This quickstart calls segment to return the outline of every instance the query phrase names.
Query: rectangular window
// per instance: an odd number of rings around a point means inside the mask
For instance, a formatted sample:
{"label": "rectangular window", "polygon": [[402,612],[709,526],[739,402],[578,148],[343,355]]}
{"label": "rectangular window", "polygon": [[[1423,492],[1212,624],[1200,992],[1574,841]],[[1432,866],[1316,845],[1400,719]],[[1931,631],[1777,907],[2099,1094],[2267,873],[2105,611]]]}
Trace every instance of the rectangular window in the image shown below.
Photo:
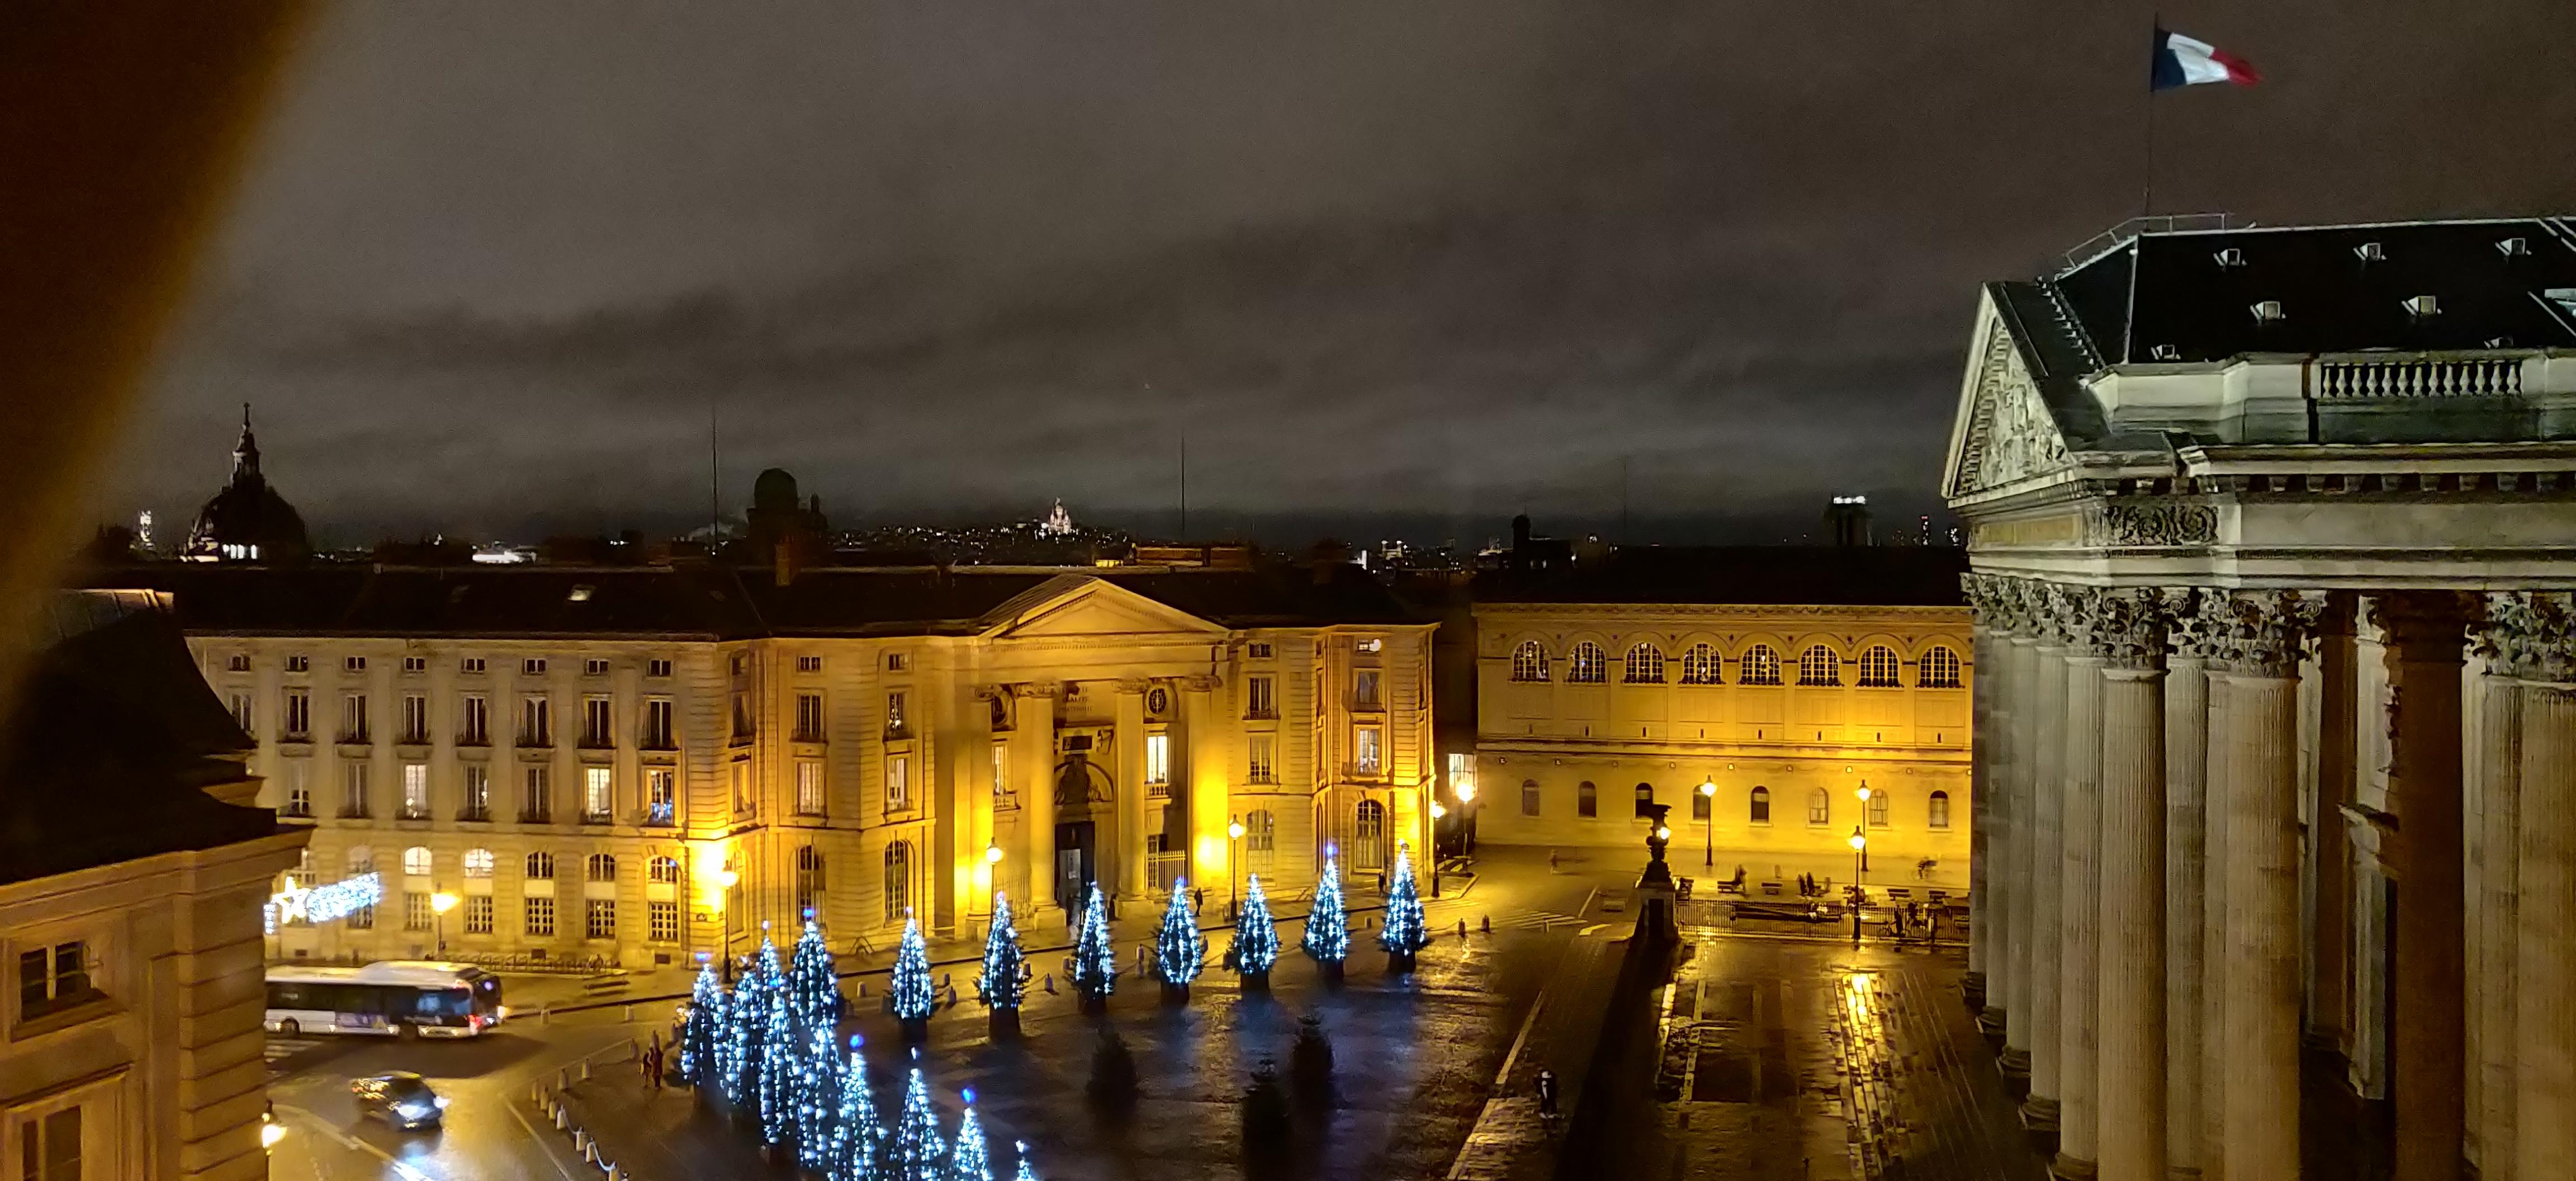
{"label": "rectangular window", "polygon": [[1275,783],[1275,734],[1253,734],[1248,736],[1248,781],[1257,784]]}
{"label": "rectangular window", "polygon": [[888,653],[886,659],[886,670],[890,672],[902,672],[908,670],[908,654],[900,652]]}
{"label": "rectangular window", "polygon": [[1826,791],[1819,789],[1810,794],[1809,823],[1812,825],[1825,825],[1830,823],[1830,796]]}
{"label": "rectangular window", "polygon": [[407,693],[403,698],[402,726],[399,741],[409,744],[426,744],[429,740],[429,725],[426,696]]}
{"label": "rectangular window", "polygon": [[542,695],[531,695],[523,698],[518,745],[538,747],[552,746],[550,700]]}
{"label": "rectangular window", "polygon": [[1145,761],[1144,774],[1145,782],[1149,787],[1160,786],[1166,789],[1163,793],[1148,793],[1167,795],[1170,780],[1169,751],[1170,742],[1168,733],[1148,733],[1145,740]]}
{"label": "rectangular window", "polygon": [[796,711],[793,737],[796,742],[824,742],[825,727],[823,694],[816,692],[801,692],[796,695]]}
{"label": "rectangular window", "polygon": [[1246,680],[1246,716],[1250,718],[1276,718],[1276,713],[1273,678],[1269,676],[1251,676]]}
{"label": "rectangular window", "polygon": [[654,750],[675,750],[674,733],[674,704],[669,698],[655,698],[647,701],[644,719],[643,748]]}
{"label": "rectangular window", "polygon": [[433,916],[430,893],[425,891],[406,891],[404,895],[405,931],[424,931],[432,929]]}
{"label": "rectangular window", "polygon": [[1892,797],[1887,791],[1874,791],[1867,801],[1867,823],[1875,827],[1884,827],[1890,825]]}
{"label": "rectangular window", "polygon": [[1266,642],[1255,642],[1247,645],[1246,654],[1249,659],[1270,659],[1273,655],[1273,648],[1271,644]]}
{"label": "rectangular window", "polygon": [[996,808],[1015,806],[1011,792],[1009,745],[1006,740],[996,740],[991,744],[993,801]]}
{"label": "rectangular window", "polygon": [[481,657],[465,657],[460,660],[460,672],[467,674],[482,674],[486,672],[486,660]]}
{"label": "rectangular window", "polygon": [[288,691],[285,695],[285,719],[281,738],[290,741],[304,741],[310,738],[310,702],[308,693],[301,689]]}
{"label": "rectangular window", "polygon": [[909,809],[909,790],[908,756],[903,754],[888,755],[886,762],[886,810],[891,811],[900,811]]}
{"label": "rectangular window", "polygon": [[610,672],[610,661],[603,658],[591,658],[585,660],[585,674],[592,676],[604,676]]}
{"label": "rectangular window", "polygon": [[362,930],[372,930],[375,924],[376,907],[372,904],[352,910],[343,920],[344,926],[349,929]]}
{"label": "rectangular window", "polygon": [[606,695],[587,695],[584,699],[584,714],[582,746],[594,748],[608,748],[613,746],[612,699]]}
{"label": "rectangular window", "polygon": [[1383,773],[1382,740],[1382,729],[1375,726],[1361,726],[1354,729],[1354,772],[1363,776],[1374,776]]}
{"label": "rectangular window", "polygon": [[425,820],[431,818],[429,771],[427,764],[418,762],[406,762],[401,766],[402,781],[401,820]]}
{"label": "rectangular window", "polygon": [[583,823],[601,824],[610,822],[613,808],[613,777],[611,768],[602,766],[584,767]]}
{"label": "rectangular window", "polygon": [[731,790],[734,813],[741,814],[751,812],[753,807],[749,762],[738,758],[731,763]]}
{"label": "rectangular window", "polygon": [[646,824],[667,825],[675,822],[676,770],[669,767],[651,767],[646,769],[647,795]]}
{"label": "rectangular window", "polygon": [[538,896],[528,896],[523,899],[525,910],[525,935],[535,938],[552,938],[555,932],[555,901],[552,897]]}
{"label": "rectangular window", "polygon": [[470,935],[489,935],[493,932],[494,906],[492,897],[487,894],[475,894],[464,897],[463,916],[463,932]]}
{"label": "rectangular window", "polygon": [[489,767],[479,763],[465,763],[462,768],[462,797],[458,819],[464,821],[489,821],[490,793]]}
{"label": "rectangular window", "polygon": [[653,678],[669,678],[672,674],[672,662],[665,658],[648,659],[647,676]]}
{"label": "rectangular window", "polygon": [[285,760],[283,767],[285,785],[284,804],[281,815],[292,817],[307,818],[313,816],[308,761],[302,758]]}
{"label": "rectangular window", "polygon": [[342,818],[361,819],[371,816],[369,764],[363,761],[350,760],[342,763],[344,771],[344,800],[340,814]]}
{"label": "rectangular window", "polygon": [[749,695],[746,691],[736,690],[732,695],[732,736],[736,741],[748,739],[757,733]]}
{"label": "rectangular window", "polygon": [[73,1008],[101,997],[92,984],[85,941],[75,940],[23,950],[19,956],[19,1020],[24,1021]]}
{"label": "rectangular window", "polygon": [[426,657],[408,656],[403,658],[402,672],[415,674],[426,672]]}
{"label": "rectangular window", "polygon": [[525,823],[551,823],[549,768],[531,765],[523,768],[523,792],[521,821]]}
{"label": "rectangular window", "polygon": [[1363,653],[1377,653],[1381,651],[1383,643],[1382,638],[1372,637],[1358,639],[1354,642],[1356,650]]}
{"label": "rectangular window", "polygon": [[366,671],[367,666],[367,658],[363,656],[345,656],[344,661],[344,672],[353,673]]}
{"label": "rectangular window", "polygon": [[487,698],[480,694],[466,694],[460,700],[460,722],[459,745],[478,746],[488,745],[489,711]]}
{"label": "rectangular window", "polygon": [[903,691],[894,691],[887,694],[886,728],[888,737],[899,737],[906,733],[906,715],[907,693]]}
{"label": "rectangular window", "polygon": [[648,941],[659,943],[676,943],[679,938],[679,906],[676,901],[659,900],[648,902]]}
{"label": "rectangular window", "polygon": [[286,658],[285,671],[292,673],[306,673],[310,670],[309,656],[295,655]]}
{"label": "rectangular window", "polygon": [[585,898],[585,937],[592,940],[612,940],[616,937],[615,900],[603,898]]}
{"label": "rectangular window", "polygon": [[1520,799],[1521,813],[1524,817],[1535,818],[1541,816],[1542,796],[1540,787],[1536,781],[1530,779],[1522,785]]}
{"label": "rectangular window", "polygon": [[531,676],[540,676],[545,674],[547,670],[547,662],[545,658],[525,658],[522,663],[522,675]]}
{"label": "rectangular window", "polygon": [[1354,671],[1353,709],[1373,710],[1383,708],[1381,693],[1381,670],[1364,669]]}
{"label": "rectangular window", "polygon": [[22,1149],[20,1175],[24,1181],[84,1181],[82,1106],[76,1105],[46,1114],[42,1119],[29,1118],[19,1126]]}
{"label": "rectangular window", "polygon": [[341,742],[361,744],[370,742],[370,720],[366,694],[349,694],[344,697],[344,708]]}
{"label": "rectangular window", "polygon": [[818,655],[801,655],[796,658],[796,671],[803,673],[818,673],[822,671],[823,665],[823,658]]}
{"label": "rectangular window", "polygon": [[1593,783],[1586,781],[1578,784],[1577,814],[1582,818],[1597,818],[1597,789]]}
{"label": "rectangular window", "polygon": [[825,811],[825,796],[823,764],[820,760],[804,759],[795,763],[795,813],[804,816],[822,816]]}
{"label": "rectangular window", "polygon": [[230,695],[230,705],[232,714],[237,725],[246,735],[256,735],[253,715],[252,696],[247,693],[235,693]]}
{"label": "rectangular window", "polygon": [[247,653],[234,653],[225,658],[227,671],[236,672],[247,672],[252,670],[252,659]]}
{"label": "rectangular window", "polygon": [[1692,820],[1699,822],[1708,822],[1711,818],[1711,797],[1694,790],[1689,794],[1692,801]]}

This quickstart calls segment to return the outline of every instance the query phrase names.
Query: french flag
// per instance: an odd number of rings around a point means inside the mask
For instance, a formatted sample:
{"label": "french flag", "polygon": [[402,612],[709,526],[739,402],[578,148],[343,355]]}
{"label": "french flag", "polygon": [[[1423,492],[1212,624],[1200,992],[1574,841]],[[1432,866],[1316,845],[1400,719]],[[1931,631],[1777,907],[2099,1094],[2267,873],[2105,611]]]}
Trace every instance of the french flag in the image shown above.
{"label": "french flag", "polygon": [[2158,27],[2154,31],[2153,52],[2151,62],[2151,92],[2199,84],[2225,82],[2249,86],[2260,81],[2260,75],[2244,60],[2201,41]]}

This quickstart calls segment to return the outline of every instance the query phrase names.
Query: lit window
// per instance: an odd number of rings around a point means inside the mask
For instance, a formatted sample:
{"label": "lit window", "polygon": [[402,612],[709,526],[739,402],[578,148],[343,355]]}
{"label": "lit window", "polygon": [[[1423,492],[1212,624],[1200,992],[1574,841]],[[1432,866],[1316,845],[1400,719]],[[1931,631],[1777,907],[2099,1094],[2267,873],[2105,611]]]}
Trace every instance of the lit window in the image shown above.
{"label": "lit window", "polygon": [[1874,645],[1863,652],[1859,665],[1857,685],[1861,687],[1882,687],[1891,688],[1900,686],[1899,671],[1900,663],[1897,653],[1891,648],[1884,645]]}
{"label": "lit window", "polygon": [[655,884],[674,885],[678,884],[680,875],[680,864],[677,859],[666,856],[655,856],[648,861],[648,871],[649,881]]}
{"label": "lit window", "polygon": [[903,811],[909,809],[909,771],[907,754],[889,755],[886,761],[885,806],[887,811]]}
{"label": "lit window", "polygon": [[1929,798],[1927,823],[1929,827],[1935,829],[1948,829],[1950,822],[1950,798],[1946,792],[1935,790]]}
{"label": "lit window", "polygon": [[1590,684],[1607,683],[1607,663],[1606,654],[1600,646],[1590,641],[1582,641],[1575,645],[1569,656],[1568,682]]}
{"label": "lit window", "polygon": [[1247,777],[1248,782],[1259,784],[1270,784],[1275,782],[1275,736],[1267,733],[1247,735],[1248,758]]}
{"label": "lit window", "polygon": [[1662,651],[1648,643],[1639,643],[1631,648],[1625,658],[1624,679],[1626,683],[1659,684],[1665,682],[1666,660]]}
{"label": "lit window", "polygon": [[804,816],[822,816],[825,812],[824,764],[819,760],[804,759],[795,763],[795,813]]}
{"label": "lit window", "polygon": [[1145,782],[1150,786],[1169,786],[1169,734],[1157,732],[1148,734],[1145,740]]}
{"label": "lit window", "polygon": [[430,893],[426,891],[406,891],[404,896],[405,930],[424,931],[431,928],[433,916]]}
{"label": "lit window", "polygon": [[433,855],[431,850],[424,846],[414,846],[406,849],[402,856],[404,872],[407,876],[418,877],[428,877],[433,875]]}
{"label": "lit window", "polygon": [[458,817],[462,821],[488,821],[490,802],[489,769],[480,763],[466,763],[462,768],[462,797]]}
{"label": "lit window", "polygon": [[902,737],[906,731],[906,717],[907,693],[902,691],[887,693],[886,728],[888,737]]}
{"label": "lit window", "polygon": [[1383,773],[1382,730],[1374,725],[1354,728],[1354,773],[1363,776],[1373,776]]}
{"label": "lit window", "polygon": [[1244,818],[1245,832],[1243,849],[1249,855],[1267,856],[1275,852],[1276,843],[1275,816],[1270,810],[1260,809],[1247,812]]}
{"label": "lit window", "polygon": [[1516,648],[1512,660],[1511,680],[1524,682],[1543,682],[1549,679],[1549,661],[1543,646],[1537,640],[1525,641]]}
{"label": "lit window", "polygon": [[493,876],[495,861],[493,852],[487,848],[468,849],[462,856],[461,861],[463,875],[467,878],[489,878]]}
{"label": "lit window", "polygon": [[1747,649],[1741,658],[1740,684],[1755,686],[1776,686],[1782,684],[1782,663],[1778,652],[1768,645],[1756,644]]}
{"label": "lit window", "polygon": [[606,823],[611,819],[613,808],[613,769],[602,766],[584,767],[583,819],[587,823]]}
{"label": "lit window", "polygon": [[1714,648],[1705,642],[1693,646],[1684,653],[1681,660],[1680,683],[1687,685],[1713,685],[1721,683],[1719,658]]}
{"label": "lit window", "polygon": [[402,801],[399,815],[403,819],[420,820],[429,819],[431,815],[429,768],[425,763],[407,762],[402,765]]}
{"label": "lit window", "polygon": [[676,805],[676,769],[668,767],[650,767],[646,769],[647,791],[647,803],[645,823],[655,825],[674,824]]}
{"label": "lit window", "polygon": [[1799,668],[1799,684],[1803,686],[1839,686],[1839,656],[1829,648],[1820,644],[1811,646],[1801,654]]}
{"label": "lit window", "polygon": [[1014,805],[1011,792],[1009,745],[1007,740],[997,740],[991,743],[992,788],[994,807],[999,808]]}
{"label": "lit window", "polygon": [[1925,688],[1942,688],[1953,689],[1961,687],[1961,661],[1956,651],[1946,646],[1936,645],[1927,650],[1922,660],[1919,686]]}

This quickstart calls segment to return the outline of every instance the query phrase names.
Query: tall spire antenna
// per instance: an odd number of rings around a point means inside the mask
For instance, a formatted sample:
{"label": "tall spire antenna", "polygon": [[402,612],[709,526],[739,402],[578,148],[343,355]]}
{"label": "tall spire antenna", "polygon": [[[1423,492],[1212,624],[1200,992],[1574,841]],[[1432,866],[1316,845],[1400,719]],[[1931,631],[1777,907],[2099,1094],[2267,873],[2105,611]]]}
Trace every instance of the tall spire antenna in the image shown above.
{"label": "tall spire antenna", "polygon": [[720,493],[720,470],[718,450],[717,406],[710,402],[710,516],[709,548],[711,553],[720,538],[721,520]]}
{"label": "tall spire antenna", "polygon": [[1188,519],[1187,454],[1187,434],[1185,425],[1180,433],[1179,450],[1179,535],[1175,540],[1185,542],[1189,540]]}

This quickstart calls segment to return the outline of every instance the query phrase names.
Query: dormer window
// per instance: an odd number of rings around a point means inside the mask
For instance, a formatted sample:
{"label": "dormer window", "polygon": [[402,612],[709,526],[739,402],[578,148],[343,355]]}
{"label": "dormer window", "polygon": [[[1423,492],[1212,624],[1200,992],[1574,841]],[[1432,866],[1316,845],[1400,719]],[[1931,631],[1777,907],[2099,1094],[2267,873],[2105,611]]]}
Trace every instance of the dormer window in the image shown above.
{"label": "dormer window", "polygon": [[2410,317],[2420,320],[2432,317],[2438,313],[2438,303],[2436,295],[2425,294],[2411,297],[2403,301],[2402,305]]}
{"label": "dormer window", "polygon": [[2154,344],[2149,347],[2149,355],[2151,360],[2163,362],[2178,361],[2180,356],[2178,346],[2171,344]]}
{"label": "dormer window", "polygon": [[2285,318],[2283,306],[2279,300],[2263,300],[2251,305],[2249,310],[2259,324],[2268,324],[2280,322]]}
{"label": "dormer window", "polygon": [[2229,247],[2216,251],[2212,257],[2220,268],[2225,269],[2242,267],[2246,265],[2246,257],[2241,248]]}
{"label": "dormer window", "polygon": [[2383,244],[2376,241],[2368,241],[2355,246],[2353,252],[2362,262],[2369,263],[2385,261],[2386,257]]}
{"label": "dormer window", "polygon": [[2496,245],[2501,254],[2509,258],[2526,257],[2530,254],[2527,239],[2521,237],[2509,237],[2498,241]]}

